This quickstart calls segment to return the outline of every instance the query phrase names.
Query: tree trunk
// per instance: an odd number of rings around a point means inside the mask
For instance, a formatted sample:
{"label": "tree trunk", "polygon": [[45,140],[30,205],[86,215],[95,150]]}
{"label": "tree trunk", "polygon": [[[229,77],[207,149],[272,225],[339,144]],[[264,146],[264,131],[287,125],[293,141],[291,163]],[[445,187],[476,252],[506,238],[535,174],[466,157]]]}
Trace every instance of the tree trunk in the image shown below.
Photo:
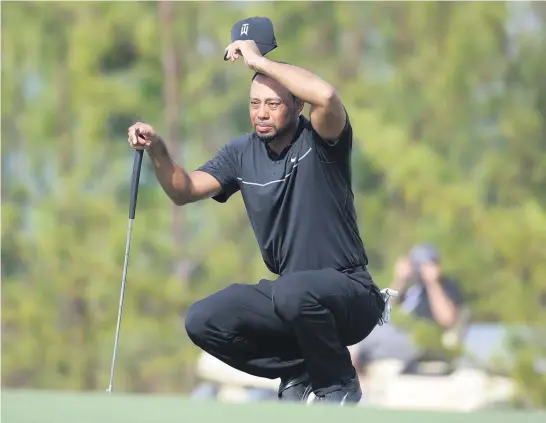
{"label": "tree trunk", "polygon": [[[174,31],[174,9],[171,1],[162,1],[157,3],[159,13],[162,50],[162,60],[164,75],[164,85],[165,125],[169,150],[173,158],[182,165],[181,160],[180,118],[181,110],[180,98],[181,74],[180,61]],[[183,259],[181,250],[184,238],[184,231],[181,223],[183,219],[183,212],[180,207],[172,205],[172,232],[175,256],[173,262],[174,269],[182,283],[186,283],[188,274],[187,267]]]}

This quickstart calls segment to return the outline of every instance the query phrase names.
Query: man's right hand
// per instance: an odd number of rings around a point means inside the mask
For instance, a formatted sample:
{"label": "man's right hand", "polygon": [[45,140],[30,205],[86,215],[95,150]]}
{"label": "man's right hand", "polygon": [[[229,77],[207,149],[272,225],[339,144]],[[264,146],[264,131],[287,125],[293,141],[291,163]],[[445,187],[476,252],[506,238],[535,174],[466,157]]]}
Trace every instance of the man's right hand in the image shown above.
{"label": "man's right hand", "polygon": [[160,137],[156,133],[152,126],[141,122],[137,122],[128,129],[128,140],[129,144],[133,149],[138,150],[147,150],[152,147],[160,141]]}
{"label": "man's right hand", "polygon": [[407,282],[412,276],[412,267],[410,261],[405,257],[403,257],[398,259],[395,265],[395,277],[393,285],[398,291],[402,290],[406,286]]}

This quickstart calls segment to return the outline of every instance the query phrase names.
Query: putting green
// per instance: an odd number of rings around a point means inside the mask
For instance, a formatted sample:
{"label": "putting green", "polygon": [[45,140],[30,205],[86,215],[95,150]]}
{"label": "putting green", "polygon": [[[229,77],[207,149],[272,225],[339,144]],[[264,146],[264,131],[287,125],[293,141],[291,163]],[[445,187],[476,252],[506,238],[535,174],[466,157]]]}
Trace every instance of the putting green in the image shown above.
{"label": "putting green", "polygon": [[79,420],[82,423],[199,423],[264,423],[297,422],[330,423],[337,421],[354,422],[409,423],[533,423],[546,422],[546,413],[536,412],[495,411],[469,413],[449,413],[382,410],[364,407],[353,407],[319,406],[309,407],[274,403],[248,404],[225,404],[213,402],[193,402],[181,397],[144,395],[131,395],[99,393],[80,393],[41,391],[11,391],[3,390],[1,396],[1,423],[73,423]]}

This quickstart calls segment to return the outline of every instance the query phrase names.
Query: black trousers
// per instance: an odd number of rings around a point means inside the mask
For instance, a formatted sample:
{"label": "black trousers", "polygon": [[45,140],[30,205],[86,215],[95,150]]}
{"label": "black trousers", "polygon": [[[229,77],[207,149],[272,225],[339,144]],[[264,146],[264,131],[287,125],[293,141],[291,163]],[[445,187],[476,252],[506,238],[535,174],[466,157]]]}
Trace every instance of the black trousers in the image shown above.
{"label": "black trousers", "polygon": [[346,272],[340,272],[329,268],[320,270],[299,272],[281,276],[276,281],[262,280],[256,285],[233,284],[193,304],[188,311],[185,321],[186,330],[193,343],[208,353],[234,368],[253,375],[272,379],[292,377],[308,371],[313,388],[317,394],[322,389],[339,383],[342,378],[354,376],[354,372],[347,346],[356,344],[369,335],[378,322],[384,307],[380,293],[365,267]]}

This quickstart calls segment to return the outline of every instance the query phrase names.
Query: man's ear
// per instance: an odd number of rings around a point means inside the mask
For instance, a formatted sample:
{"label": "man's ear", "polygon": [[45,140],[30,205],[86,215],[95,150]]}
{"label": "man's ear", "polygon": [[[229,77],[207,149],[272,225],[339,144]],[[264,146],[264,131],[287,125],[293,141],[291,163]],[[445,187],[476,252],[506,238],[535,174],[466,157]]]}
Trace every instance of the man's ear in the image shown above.
{"label": "man's ear", "polygon": [[302,114],[305,103],[301,100],[299,98],[295,98],[295,102],[296,110],[298,111],[298,115],[300,115]]}

